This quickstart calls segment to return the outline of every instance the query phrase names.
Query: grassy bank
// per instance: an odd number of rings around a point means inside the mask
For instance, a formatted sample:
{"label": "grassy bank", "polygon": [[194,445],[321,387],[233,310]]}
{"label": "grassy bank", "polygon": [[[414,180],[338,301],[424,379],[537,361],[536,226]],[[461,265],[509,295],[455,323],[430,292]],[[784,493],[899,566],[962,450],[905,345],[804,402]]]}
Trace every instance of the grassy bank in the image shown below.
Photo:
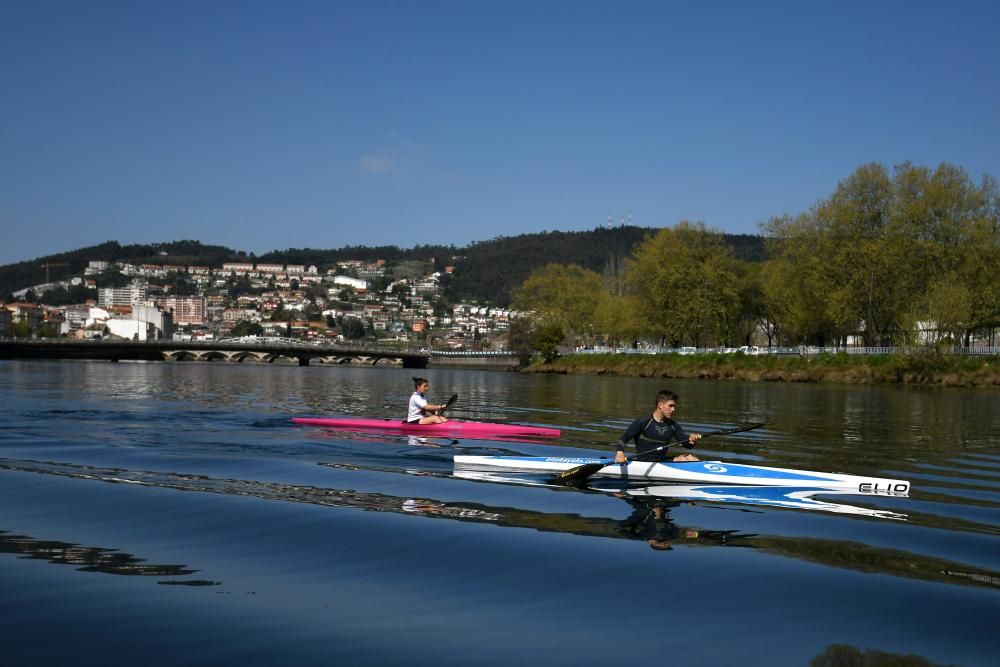
{"label": "grassy bank", "polygon": [[713,354],[685,355],[669,354],[653,355],[605,354],[566,355],[551,363],[535,363],[525,368],[521,372],[593,375],[612,375],[644,377],[722,379],[757,381],[818,382],[858,384],[910,384],[967,387],[1000,387],[1000,356],[946,355],[933,352],[922,352],[905,355],[872,355],[824,354],[806,357],[777,355],[752,356]]}

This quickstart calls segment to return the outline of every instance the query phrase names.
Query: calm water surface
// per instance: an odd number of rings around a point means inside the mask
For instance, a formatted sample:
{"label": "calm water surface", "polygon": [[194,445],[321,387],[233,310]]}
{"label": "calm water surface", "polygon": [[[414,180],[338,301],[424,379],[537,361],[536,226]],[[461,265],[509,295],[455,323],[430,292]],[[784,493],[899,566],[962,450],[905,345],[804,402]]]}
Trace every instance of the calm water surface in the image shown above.
{"label": "calm water surface", "polygon": [[[599,664],[622,661],[682,665],[801,665],[843,649],[917,655],[939,664],[994,665],[1000,650],[1000,394],[990,391],[855,387],[550,376],[440,369],[428,369],[432,400],[460,394],[453,417],[559,426],[564,436],[557,444],[435,440],[345,433],[290,425],[291,415],[401,416],[411,388],[409,369],[384,368],[73,362],[0,362],[0,652],[6,664],[331,665]],[[701,457],[910,479],[910,497],[820,495],[801,507],[776,507],[743,499],[645,498],[609,483],[587,491],[466,479],[453,473],[454,454],[605,452],[631,419],[649,412],[655,391],[665,385],[682,395],[677,417],[690,429],[707,431],[755,421],[769,422],[764,429],[703,441]]]}

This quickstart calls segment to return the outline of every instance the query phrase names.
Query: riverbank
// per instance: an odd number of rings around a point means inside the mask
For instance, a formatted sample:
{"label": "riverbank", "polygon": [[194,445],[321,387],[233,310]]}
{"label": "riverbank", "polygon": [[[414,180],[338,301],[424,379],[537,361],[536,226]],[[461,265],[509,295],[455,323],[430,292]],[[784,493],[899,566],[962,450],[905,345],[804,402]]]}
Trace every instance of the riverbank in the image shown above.
{"label": "riverbank", "polygon": [[577,354],[565,355],[550,363],[535,363],[525,368],[521,372],[564,374],[759,381],[860,384],[907,384],[964,387],[1000,387],[1000,356],[946,355],[933,352],[922,352],[913,354],[885,355],[822,354],[813,356],[777,355],[752,356],[712,354],[681,355],[675,354],[644,355],[630,354]]}

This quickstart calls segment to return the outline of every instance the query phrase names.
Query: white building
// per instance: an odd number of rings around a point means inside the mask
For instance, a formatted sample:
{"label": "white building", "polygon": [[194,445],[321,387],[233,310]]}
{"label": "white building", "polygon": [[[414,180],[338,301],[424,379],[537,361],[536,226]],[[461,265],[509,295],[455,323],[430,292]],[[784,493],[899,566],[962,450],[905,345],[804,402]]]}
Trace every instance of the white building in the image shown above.
{"label": "white building", "polygon": [[147,288],[145,283],[135,282],[128,286],[121,288],[102,288],[98,289],[98,306],[103,307],[131,305],[135,305],[143,303],[146,299],[147,295]]}
{"label": "white building", "polygon": [[90,314],[91,307],[83,305],[75,305],[62,308],[63,320],[60,324],[60,334],[64,335],[74,331],[85,327]]}
{"label": "white building", "polygon": [[95,275],[109,270],[111,266],[110,262],[95,260],[90,260],[84,272],[85,275]]}
{"label": "white building", "polygon": [[132,307],[132,319],[148,325],[147,330],[147,336],[153,338],[168,338],[172,335],[173,323],[173,319],[171,314],[163,311],[156,307],[149,305],[139,304]]}
{"label": "white building", "polygon": [[224,262],[222,269],[225,274],[234,273],[238,275],[250,273],[254,270],[254,266],[252,263],[232,262]]}
{"label": "white building", "polygon": [[272,275],[279,274],[284,272],[284,265],[280,264],[273,264],[257,263],[256,268],[258,274],[265,275]]}
{"label": "white building", "polygon": [[333,281],[335,285],[347,286],[357,290],[367,290],[368,286],[368,282],[362,279],[353,278],[346,276],[339,275],[334,277]]}
{"label": "white building", "polygon": [[106,309],[98,307],[70,307],[65,310],[65,320],[61,325],[61,333],[70,333],[77,330],[77,335],[86,333],[82,329],[94,332],[106,330],[109,334],[128,340],[144,341],[167,337],[172,334],[172,319],[169,313],[165,313],[153,306],[139,304],[132,307],[130,314],[126,316],[115,316]]}

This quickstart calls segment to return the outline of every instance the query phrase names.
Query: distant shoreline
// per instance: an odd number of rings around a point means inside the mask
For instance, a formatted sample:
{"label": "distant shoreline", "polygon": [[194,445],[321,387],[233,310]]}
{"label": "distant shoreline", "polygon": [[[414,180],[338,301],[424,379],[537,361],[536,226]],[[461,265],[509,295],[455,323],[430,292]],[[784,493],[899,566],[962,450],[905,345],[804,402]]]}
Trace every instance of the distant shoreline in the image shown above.
{"label": "distant shoreline", "polygon": [[650,355],[572,354],[563,356],[550,363],[535,363],[520,370],[526,373],[539,373],[752,381],[858,384],[865,385],[904,385],[1000,388],[1000,356],[950,355],[928,352],[906,355],[868,355],[822,354],[808,357],[767,355],[756,356],[705,354],[683,356],[671,354]]}

